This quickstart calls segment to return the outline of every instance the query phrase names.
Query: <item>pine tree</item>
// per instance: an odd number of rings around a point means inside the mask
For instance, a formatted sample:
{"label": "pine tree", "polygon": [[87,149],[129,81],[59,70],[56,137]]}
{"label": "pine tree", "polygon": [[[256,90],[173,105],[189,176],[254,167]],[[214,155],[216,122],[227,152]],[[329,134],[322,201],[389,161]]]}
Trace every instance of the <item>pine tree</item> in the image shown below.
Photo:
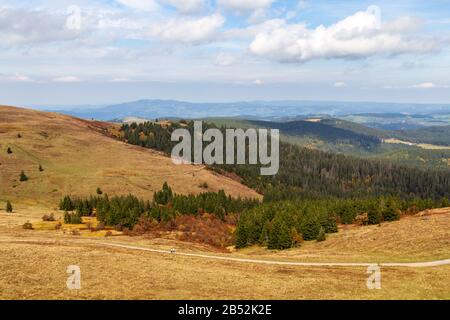
{"label": "pine tree", "polygon": [[21,171],[20,177],[20,181],[23,182],[28,181],[28,177],[25,175],[24,171]]}
{"label": "pine tree", "polygon": [[243,248],[247,246],[248,242],[248,229],[245,223],[240,223],[237,228],[236,233],[236,241],[235,239],[236,248]]}
{"label": "pine tree", "polygon": [[6,204],[6,211],[7,213],[11,213],[13,212],[13,208],[11,202],[8,200]]}
{"label": "pine tree", "polygon": [[383,220],[386,221],[395,221],[400,219],[400,215],[401,213],[398,207],[398,204],[395,199],[391,198],[386,202],[386,206],[383,212]]}
{"label": "pine tree", "polygon": [[291,247],[292,243],[291,232],[282,218],[277,218],[274,219],[269,235],[268,248],[271,249],[286,249]]}
{"label": "pine tree", "polygon": [[303,223],[301,227],[301,231],[302,233],[303,239],[307,241],[310,240],[316,240],[320,230],[320,225],[315,218],[311,217],[307,217],[305,221]]}
{"label": "pine tree", "polygon": [[64,213],[64,223],[66,224],[70,224],[71,222],[71,217],[67,210]]}
{"label": "pine tree", "polygon": [[381,208],[378,203],[371,206],[368,211],[368,224],[371,225],[380,224],[382,220],[383,214]]}
{"label": "pine tree", "polygon": [[13,152],[11,148],[9,147],[8,146],[7,151],[8,154],[12,154]]}

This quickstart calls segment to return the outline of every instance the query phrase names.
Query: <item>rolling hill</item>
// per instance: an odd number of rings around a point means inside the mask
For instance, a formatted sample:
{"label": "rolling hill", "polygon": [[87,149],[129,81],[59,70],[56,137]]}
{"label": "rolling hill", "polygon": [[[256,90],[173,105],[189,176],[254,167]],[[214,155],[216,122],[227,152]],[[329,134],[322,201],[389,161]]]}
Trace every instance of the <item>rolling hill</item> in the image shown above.
{"label": "rolling hill", "polygon": [[[83,196],[96,193],[97,186],[110,195],[115,194],[119,195],[131,193],[150,200],[155,191],[160,189],[164,181],[168,182],[177,193],[198,193],[206,191],[199,186],[206,181],[209,191],[217,191],[221,189],[232,196],[251,197],[260,197],[257,193],[233,180],[212,172],[201,166],[184,165],[176,167],[169,158],[155,151],[126,144],[108,136],[106,132],[114,128],[115,124],[83,120],[55,113],[43,112],[4,106],[0,106],[0,200],[15,200],[56,204],[63,195],[67,194]],[[22,182],[18,179],[22,170],[29,177],[28,181]],[[6,152],[9,147],[13,153]],[[38,170],[41,164],[43,171]]]}

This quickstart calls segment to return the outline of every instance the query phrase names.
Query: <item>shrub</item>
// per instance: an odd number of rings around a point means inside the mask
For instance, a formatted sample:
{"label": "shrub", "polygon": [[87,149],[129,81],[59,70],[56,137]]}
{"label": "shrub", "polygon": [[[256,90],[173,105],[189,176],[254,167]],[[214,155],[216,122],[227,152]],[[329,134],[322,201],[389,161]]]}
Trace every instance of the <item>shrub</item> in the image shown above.
{"label": "shrub", "polygon": [[107,231],[105,234],[105,237],[109,237],[113,235],[111,231]]}
{"label": "shrub", "polygon": [[382,212],[381,208],[377,205],[373,205],[368,211],[368,224],[371,225],[380,224],[382,220]]}
{"label": "shrub", "polygon": [[313,218],[309,217],[302,225],[301,228],[301,232],[303,236],[303,239],[307,241],[310,240],[316,240],[320,230],[320,226],[317,221]]}
{"label": "shrub", "polygon": [[42,218],[43,221],[55,221],[55,218],[52,212],[50,215],[44,215]]}
{"label": "shrub", "polygon": [[29,222],[24,223],[22,227],[23,227],[23,229],[29,230],[33,230],[33,228],[32,224],[28,221]]}
{"label": "shrub", "polygon": [[8,146],[7,151],[8,154],[12,154],[13,152],[11,148],[9,147]]}
{"label": "shrub", "polygon": [[80,231],[77,229],[73,229],[71,232],[72,235],[77,236],[81,235]]}
{"label": "shrub", "polygon": [[7,213],[11,213],[13,212],[13,208],[11,202],[9,201],[7,201],[6,206],[6,211]]}
{"label": "shrub", "polygon": [[401,212],[398,207],[396,202],[392,199],[391,199],[387,201],[386,206],[383,212],[383,220],[386,221],[395,221],[400,219],[400,216]]}
{"label": "shrub", "polygon": [[76,213],[70,213],[67,211],[65,211],[64,216],[64,223],[67,224],[82,224],[82,219],[81,215],[80,215]]}
{"label": "shrub", "polygon": [[200,188],[204,189],[208,189],[208,187],[209,187],[207,182],[202,182],[204,183],[200,183],[199,186]]}
{"label": "shrub", "polygon": [[41,172],[45,171],[44,170],[42,166],[43,165],[39,165],[38,171],[39,170]]}
{"label": "shrub", "polygon": [[23,182],[28,181],[29,178],[28,178],[24,172],[25,171],[21,171],[20,177],[20,181]]}
{"label": "shrub", "polygon": [[98,187],[96,191],[97,195],[102,195],[103,193],[103,191]]}
{"label": "shrub", "polygon": [[273,223],[271,230],[269,234],[268,249],[286,249],[292,247],[291,231],[283,220],[282,218],[276,218]]}

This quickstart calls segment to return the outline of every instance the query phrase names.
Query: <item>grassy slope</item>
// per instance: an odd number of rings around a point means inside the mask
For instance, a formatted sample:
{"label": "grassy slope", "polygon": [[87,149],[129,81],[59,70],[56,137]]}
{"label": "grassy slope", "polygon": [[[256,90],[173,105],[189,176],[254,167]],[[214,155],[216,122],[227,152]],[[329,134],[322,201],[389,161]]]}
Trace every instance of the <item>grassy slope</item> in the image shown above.
{"label": "grassy slope", "polygon": [[[71,236],[60,231],[26,231],[17,226],[0,223],[0,299],[55,299],[59,298],[68,299],[243,299],[407,299],[450,299],[450,290],[447,283],[450,278],[450,266],[427,268],[382,268],[382,290],[367,290],[366,285],[367,274],[365,267],[300,267],[273,265],[260,265],[248,263],[194,258],[100,246],[95,242],[115,242],[161,249],[177,248],[180,252],[209,251],[200,245],[159,238],[128,237],[124,236],[105,238]],[[301,248],[277,252],[259,248],[250,248],[231,254],[216,252],[208,254],[272,260],[290,261],[353,262],[359,261],[372,262],[428,261],[433,259],[448,258],[450,219],[450,210],[442,211],[437,215],[408,217],[398,222],[383,224],[381,228],[376,226],[360,227],[353,226],[321,243],[313,242],[304,243]],[[67,277],[66,267],[73,264],[79,265],[82,273],[82,289],[78,291],[67,290],[65,286]],[[0,210],[0,221],[7,221],[14,218]],[[14,215],[28,216],[28,209],[20,209]]]}
{"label": "grassy slope", "polygon": [[[131,193],[149,199],[153,196],[153,192],[160,189],[164,181],[168,182],[177,193],[194,193],[205,192],[198,186],[203,182],[208,182],[209,190],[216,191],[223,189],[232,196],[259,197],[254,191],[230,179],[208,171],[202,166],[185,165],[175,166],[170,159],[154,151],[133,146],[114,140],[101,132],[110,124],[82,120],[54,113],[48,113],[9,107],[0,107],[0,201],[8,199],[32,203],[38,202],[55,204],[63,194],[86,195],[95,193],[97,186],[109,194],[126,194]],[[22,169],[31,180],[20,183],[19,176]],[[8,155],[6,151],[9,146],[14,152]],[[39,173],[39,164],[43,165],[44,171]],[[18,138],[19,132],[22,137]]]}

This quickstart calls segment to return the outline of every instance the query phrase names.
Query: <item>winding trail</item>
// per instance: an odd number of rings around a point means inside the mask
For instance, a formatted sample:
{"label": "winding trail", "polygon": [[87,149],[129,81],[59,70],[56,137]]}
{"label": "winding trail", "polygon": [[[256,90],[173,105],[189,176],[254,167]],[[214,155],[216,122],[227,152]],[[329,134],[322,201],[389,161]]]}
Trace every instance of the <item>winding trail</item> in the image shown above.
{"label": "winding trail", "polygon": [[450,259],[421,262],[387,262],[383,263],[341,262],[296,262],[286,261],[266,260],[243,258],[222,256],[197,253],[180,252],[176,251],[150,248],[113,242],[108,242],[87,240],[63,241],[59,240],[23,239],[0,237],[0,243],[4,242],[13,243],[22,243],[44,245],[71,245],[78,244],[93,245],[99,247],[110,247],[130,250],[150,252],[154,253],[206,259],[236,262],[241,263],[247,263],[271,265],[291,266],[314,267],[366,267],[376,265],[383,267],[422,268],[436,267],[450,265]]}
{"label": "winding trail", "polygon": [[389,267],[403,267],[416,268],[435,267],[439,266],[450,265],[450,259],[425,262],[405,263],[347,263],[331,262],[327,263],[317,262],[291,262],[279,261],[263,260],[228,257],[193,253],[173,252],[168,250],[154,249],[136,246],[114,243],[99,242],[101,245],[114,247],[133,250],[138,250],[164,254],[168,254],[191,257],[239,262],[273,265],[298,266],[313,267],[366,267],[374,265]]}

